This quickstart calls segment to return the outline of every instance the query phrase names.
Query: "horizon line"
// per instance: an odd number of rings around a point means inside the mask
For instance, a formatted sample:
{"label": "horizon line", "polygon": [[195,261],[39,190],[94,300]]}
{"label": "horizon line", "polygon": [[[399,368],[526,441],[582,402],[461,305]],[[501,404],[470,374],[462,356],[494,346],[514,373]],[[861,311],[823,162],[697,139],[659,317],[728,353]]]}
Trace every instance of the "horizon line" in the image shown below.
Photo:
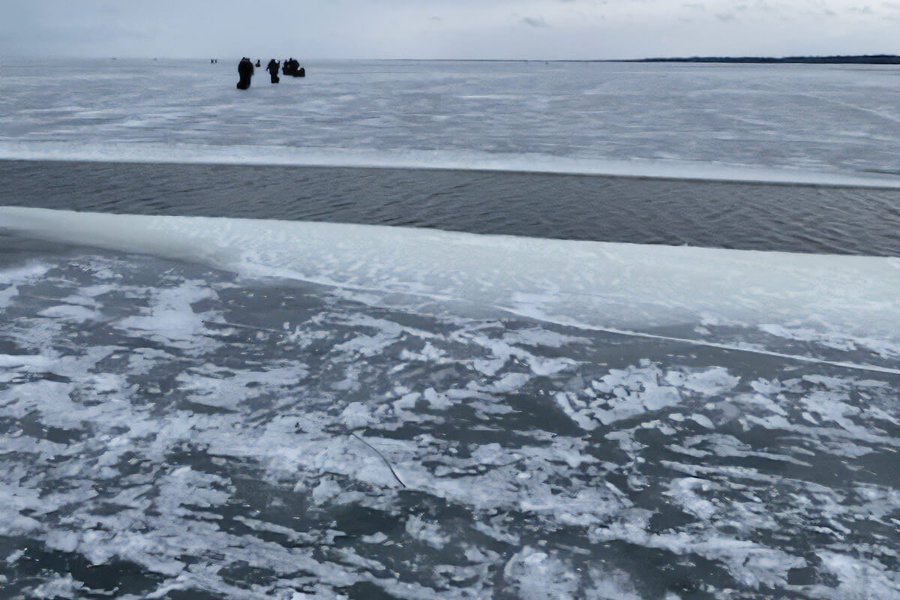
{"label": "horizon line", "polygon": [[[631,62],[725,60],[754,60],[775,61],[821,59],[893,58],[900,60],[900,54],[877,52],[875,53],[763,55],[726,55],[706,54],[667,56],[656,56],[604,58],[460,58],[445,57],[441,58],[411,57],[312,57],[303,60],[324,61],[369,61],[392,62],[539,62],[566,63],[599,62]],[[202,60],[221,59],[217,55],[203,56],[97,55],[73,55],[61,56],[33,54],[35,55],[16,55],[0,56],[0,64],[13,59],[61,60]],[[225,60],[241,60],[236,54],[234,57],[226,57]]]}

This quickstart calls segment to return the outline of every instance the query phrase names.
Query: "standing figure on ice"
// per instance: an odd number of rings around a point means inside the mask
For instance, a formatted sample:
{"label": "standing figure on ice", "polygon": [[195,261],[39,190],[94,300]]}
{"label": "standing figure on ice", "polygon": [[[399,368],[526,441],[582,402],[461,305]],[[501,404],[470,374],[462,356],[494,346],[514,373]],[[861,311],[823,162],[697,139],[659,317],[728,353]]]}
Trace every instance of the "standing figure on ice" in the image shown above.
{"label": "standing figure on ice", "polygon": [[276,84],[280,82],[278,74],[280,65],[274,58],[272,58],[265,69],[270,73],[271,79],[271,84]]}
{"label": "standing figure on ice", "polygon": [[249,58],[245,57],[239,62],[238,71],[240,80],[237,84],[237,89],[246,90],[251,86],[251,79],[254,73],[254,68],[253,64]]}

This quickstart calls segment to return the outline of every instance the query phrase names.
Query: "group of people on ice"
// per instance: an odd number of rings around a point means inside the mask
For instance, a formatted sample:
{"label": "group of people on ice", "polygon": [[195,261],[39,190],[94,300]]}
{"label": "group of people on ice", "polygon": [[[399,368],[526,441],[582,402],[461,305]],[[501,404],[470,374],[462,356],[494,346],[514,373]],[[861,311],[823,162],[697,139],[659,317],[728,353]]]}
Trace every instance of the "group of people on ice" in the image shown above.
{"label": "group of people on ice", "polygon": [[[280,68],[285,76],[301,77],[305,77],[305,68],[299,65],[301,64],[295,58],[284,59],[283,64],[275,59],[271,59],[266,68],[270,75],[272,84],[280,83],[279,72]],[[253,62],[247,57],[243,57],[238,65],[239,81],[237,84],[238,89],[245,90],[250,87],[252,77],[255,71]],[[261,67],[261,61],[257,59],[255,67]]]}

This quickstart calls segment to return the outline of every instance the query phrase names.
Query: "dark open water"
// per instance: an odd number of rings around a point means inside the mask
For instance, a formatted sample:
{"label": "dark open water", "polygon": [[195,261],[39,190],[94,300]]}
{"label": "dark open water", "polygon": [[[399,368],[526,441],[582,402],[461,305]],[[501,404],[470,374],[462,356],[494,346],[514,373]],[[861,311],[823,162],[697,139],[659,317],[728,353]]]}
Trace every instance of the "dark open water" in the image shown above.
{"label": "dark open water", "polygon": [[863,188],[744,183],[478,171],[252,166],[0,161],[0,204],[117,213],[238,217],[431,227],[445,230],[564,239],[695,246],[736,249],[893,256],[900,256],[900,190]]}

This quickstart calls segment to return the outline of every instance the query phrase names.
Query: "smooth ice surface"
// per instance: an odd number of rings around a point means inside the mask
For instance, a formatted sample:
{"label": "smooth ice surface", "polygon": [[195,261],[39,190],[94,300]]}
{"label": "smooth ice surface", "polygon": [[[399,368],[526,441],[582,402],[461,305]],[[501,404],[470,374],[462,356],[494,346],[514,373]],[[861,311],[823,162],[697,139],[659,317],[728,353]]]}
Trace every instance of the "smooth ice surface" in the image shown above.
{"label": "smooth ice surface", "polygon": [[0,102],[0,158],[112,160],[495,169],[900,187],[900,88],[895,67],[808,65],[707,65],[521,62],[517,63],[384,61],[307,63],[307,79],[286,78],[275,87],[259,74],[246,94],[235,91],[235,64],[223,58],[216,66],[203,61],[94,61],[2,64],[3,92]]}
{"label": "smooth ice surface", "polygon": [[850,338],[850,349],[862,346],[885,358],[900,357],[900,260],[893,258],[817,255],[535,239],[359,225],[193,217],[115,215],[0,206],[0,228],[48,240],[199,262],[252,277],[271,277],[339,287],[384,305],[448,307],[471,314],[499,312],[585,328],[612,328],[663,335],[666,327],[702,325],[757,327],[769,335],[823,341],[838,345]]}

